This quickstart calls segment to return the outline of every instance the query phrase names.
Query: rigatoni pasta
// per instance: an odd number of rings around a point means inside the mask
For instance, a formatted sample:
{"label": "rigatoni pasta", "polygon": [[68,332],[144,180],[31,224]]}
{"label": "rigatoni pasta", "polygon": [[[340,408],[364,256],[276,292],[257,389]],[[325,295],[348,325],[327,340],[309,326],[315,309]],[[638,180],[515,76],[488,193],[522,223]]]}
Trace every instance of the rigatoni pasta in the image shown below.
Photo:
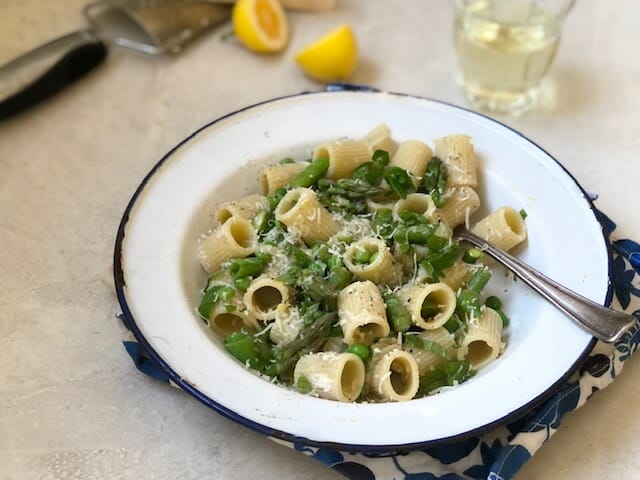
{"label": "rigatoni pasta", "polygon": [[447,186],[470,186],[474,188],[477,186],[477,164],[475,156],[473,144],[471,138],[466,135],[459,134],[455,135],[449,135],[435,140],[435,155],[443,161],[447,169]]}
{"label": "rigatoni pasta", "polygon": [[484,294],[492,273],[483,261],[483,252],[456,241],[452,229],[464,222],[489,242],[507,250],[527,238],[522,215],[513,208],[502,207],[474,224],[472,219],[480,204],[477,188],[477,167],[471,138],[465,135],[451,135],[434,140],[436,156],[426,140],[394,140],[387,125],[380,124],[356,140],[342,139],[315,147],[311,159],[287,160],[260,170],[259,183],[264,195],[252,195],[223,203],[216,210],[217,227],[198,246],[196,255],[209,277],[197,312],[207,326],[223,337],[226,350],[241,363],[269,380],[304,394],[335,401],[396,402],[430,395],[465,381],[500,355],[504,348],[503,330],[509,323],[500,298]]}
{"label": "rigatoni pasta", "polygon": [[259,175],[259,182],[261,190],[264,195],[272,194],[279,189],[286,186],[292,180],[303,170],[308,166],[308,162],[294,162],[292,163],[282,163],[265,167],[261,171]]}
{"label": "rigatoni pasta", "polygon": [[357,355],[350,353],[320,352],[321,353],[307,354],[300,358],[295,367],[294,380],[301,390],[309,390],[305,393],[313,393],[322,398],[346,402],[355,401],[361,393],[365,378],[365,370],[363,362]]}
{"label": "rigatoni pasta", "polygon": [[432,151],[430,147],[421,141],[415,140],[408,140],[399,144],[398,148],[391,161],[391,165],[404,169],[410,174],[412,183],[417,186],[426,170],[428,164],[432,157]]}
{"label": "rigatoni pasta", "polygon": [[249,221],[241,217],[233,217],[218,227],[200,244],[197,256],[202,266],[208,273],[212,273],[218,269],[223,262],[231,258],[238,257],[246,257],[253,253],[257,239],[256,231]]}
{"label": "rigatoni pasta", "polygon": [[275,218],[297,233],[307,244],[311,244],[315,241],[322,240],[327,240],[339,230],[339,225],[325,208],[318,200],[314,191],[306,188],[297,188],[290,191],[283,197],[275,211]]}
{"label": "rigatoni pasta", "polygon": [[232,217],[234,216],[243,218],[251,221],[256,215],[257,212],[265,209],[267,199],[262,195],[253,194],[236,201],[225,202],[216,208],[214,216],[220,225],[224,223]]}
{"label": "rigatoni pasta", "polygon": [[481,220],[472,227],[471,231],[479,236],[491,244],[503,250],[508,251],[526,239],[526,227],[521,214],[511,207],[501,207],[486,217]]}
{"label": "rigatoni pasta", "polygon": [[315,149],[313,155],[313,161],[322,158],[328,158],[329,162],[329,166],[326,174],[329,179],[348,178],[357,167],[370,160],[373,152],[372,146],[365,141],[343,140],[334,142],[322,145]]}
{"label": "rigatoni pasta", "polygon": [[397,150],[398,146],[391,136],[391,132],[389,128],[385,123],[378,124],[361,139],[370,145],[373,151],[378,150],[383,150],[389,153],[390,156],[393,156]]}
{"label": "rigatoni pasta", "polygon": [[386,316],[384,301],[378,287],[370,281],[354,282],[338,293],[338,317],[344,340],[348,345],[361,344],[370,345],[375,339],[385,337],[389,334],[390,328]]}

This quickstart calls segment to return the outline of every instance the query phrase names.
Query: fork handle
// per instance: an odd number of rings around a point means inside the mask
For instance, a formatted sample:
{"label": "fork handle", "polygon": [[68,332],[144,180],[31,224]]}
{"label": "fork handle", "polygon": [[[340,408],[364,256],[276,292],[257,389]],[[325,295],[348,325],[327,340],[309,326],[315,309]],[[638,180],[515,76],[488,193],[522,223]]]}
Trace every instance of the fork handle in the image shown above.
{"label": "fork handle", "polygon": [[65,35],[28,52],[21,56],[0,67],[0,121],[10,117],[50,97],[90,71],[104,60],[107,54],[106,45],[89,30],[84,30]]}
{"label": "fork handle", "polygon": [[479,248],[505,266],[524,282],[567,315],[595,337],[607,343],[615,342],[630,328],[637,322],[634,316],[619,312],[603,306],[574,292],[552,280],[540,272],[502,250],[491,245],[475,234],[466,231],[455,234],[457,238],[468,242]]}

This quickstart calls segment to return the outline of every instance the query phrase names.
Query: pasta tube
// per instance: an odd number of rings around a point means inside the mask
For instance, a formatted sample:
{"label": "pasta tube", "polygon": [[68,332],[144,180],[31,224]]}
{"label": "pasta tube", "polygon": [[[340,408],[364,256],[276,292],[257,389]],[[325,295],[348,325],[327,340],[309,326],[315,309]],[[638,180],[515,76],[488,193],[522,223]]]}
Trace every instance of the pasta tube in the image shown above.
{"label": "pasta tube", "polygon": [[446,167],[447,173],[447,186],[466,186],[477,187],[477,168],[473,145],[471,137],[464,135],[449,135],[435,140],[435,155],[442,160]]}
{"label": "pasta tube", "polygon": [[359,396],[365,381],[365,369],[363,361],[357,355],[350,353],[321,352],[304,355],[297,362],[294,371],[294,381],[296,385],[301,386],[303,377],[311,388],[310,392],[322,398],[344,402],[354,402]]}
{"label": "pasta tube", "polygon": [[229,312],[224,304],[219,303],[214,306],[211,312],[209,319],[209,325],[213,330],[222,335],[225,336],[238,331],[242,328],[246,327],[254,329],[258,329],[258,324],[255,318],[245,311],[244,312],[237,310]]}
{"label": "pasta tube", "polygon": [[343,332],[345,344],[352,345],[357,343],[370,344],[377,338],[385,337],[391,332],[386,316],[385,304],[379,290],[375,284],[370,281],[359,281],[349,285],[338,293],[338,310],[339,322]]}
{"label": "pasta tube", "polygon": [[396,202],[393,207],[392,210],[393,215],[396,220],[400,220],[400,213],[408,211],[418,213],[431,220],[436,212],[436,206],[431,196],[427,194],[419,193],[413,193],[408,195],[407,195],[405,199],[401,199]]}
{"label": "pasta tube", "polygon": [[443,275],[440,280],[441,282],[446,284],[454,291],[456,291],[464,285],[469,279],[471,277],[472,271],[471,265],[465,262],[459,260],[453,265],[447,268],[443,271]]}
{"label": "pasta tube", "polygon": [[398,147],[395,141],[391,137],[390,128],[384,123],[380,123],[365,135],[362,140],[369,144],[374,152],[377,150],[383,150],[388,152],[391,157],[394,155]]}
{"label": "pasta tube", "polygon": [[360,165],[371,160],[373,152],[372,148],[366,141],[344,140],[318,146],[314,151],[313,156],[313,160],[320,158],[329,158],[329,165],[326,176],[331,179],[337,179],[349,177],[355,169]]}
{"label": "pasta tube", "polygon": [[468,186],[461,186],[459,187],[449,187],[445,190],[444,197],[444,205],[436,211],[434,218],[444,223],[452,228],[467,222],[469,218],[480,206],[480,200],[474,189]]}
{"label": "pasta tube", "polygon": [[221,263],[231,258],[238,257],[246,257],[253,253],[257,239],[257,235],[255,230],[249,221],[241,217],[234,216],[223,224],[218,227],[199,245],[198,250],[197,257],[205,271],[210,274],[214,272],[220,267]]}
{"label": "pasta tube", "polygon": [[442,351],[437,353],[433,351],[405,346],[405,348],[415,359],[418,366],[420,376],[424,375],[434,368],[442,364],[447,359],[441,353],[447,356],[455,352],[456,348],[455,340],[455,336],[442,327],[436,329],[424,331],[415,336],[422,341],[431,342],[437,346],[437,349]]}
{"label": "pasta tube", "polygon": [[361,280],[369,280],[378,284],[386,284],[390,285],[396,283],[400,277],[401,270],[401,266],[396,263],[390,250],[383,240],[371,237],[367,237],[349,245],[344,255],[344,262],[346,267],[357,278]]}
{"label": "pasta tube", "polygon": [[485,240],[489,243],[505,251],[509,250],[525,240],[527,236],[526,226],[522,217],[519,212],[510,207],[501,207],[474,225],[471,229],[471,231]]}
{"label": "pasta tube", "polygon": [[326,241],[340,230],[340,225],[335,221],[331,215],[318,200],[315,192],[308,188],[301,188],[292,189],[282,198],[275,211],[276,219],[284,224],[298,234],[306,244],[310,245],[316,241]]}
{"label": "pasta tube", "polygon": [[371,373],[368,379],[368,386],[370,391],[376,397],[384,401],[404,401],[412,399],[417,393],[419,385],[419,370],[416,360],[410,353],[403,351],[399,344],[391,345],[382,344],[381,348],[374,345],[372,358],[370,362],[370,369]]}
{"label": "pasta tube", "polygon": [[408,140],[399,144],[397,151],[391,160],[390,165],[402,168],[412,175],[412,181],[415,188],[417,186],[425,172],[428,164],[432,157],[432,151],[430,147],[422,142],[417,140]]}
{"label": "pasta tube", "polygon": [[452,289],[443,282],[430,284],[418,284],[408,285],[398,290],[397,295],[405,303],[411,317],[413,323],[423,329],[430,330],[443,326],[449,319],[454,312],[456,305],[456,296]]}
{"label": "pasta tube", "polygon": [[461,342],[458,352],[458,360],[466,359],[476,369],[483,367],[497,358],[503,349],[501,338],[503,328],[501,319],[497,312],[487,307],[486,306],[481,315],[471,322],[467,332]]}
{"label": "pasta tube", "polygon": [[266,197],[257,194],[253,194],[236,201],[226,202],[220,205],[216,210],[214,215],[220,226],[233,216],[241,217],[247,220],[252,220],[258,211],[266,208],[267,204]]}
{"label": "pasta tube", "polygon": [[306,162],[294,162],[296,163],[282,164],[268,166],[262,169],[259,175],[259,184],[264,195],[268,195],[285,186],[299,173],[310,164]]}
{"label": "pasta tube", "polygon": [[265,321],[272,320],[276,318],[277,307],[281,304],[286,304],[289,299],[289,289],[283,282],[267,277],[259,277],[251,282],[244,295],[244,303],[249,313],[260,320]]}
{"label": "pasta tube", "polygon": [[298,335],[303,326],[303,318],[301,317],[298,309],[287,304],[281,303],[276,308],[276,312],[275,319],[269,332],[270,339],[278,346],[282,346],[287,344],[294,340]]}

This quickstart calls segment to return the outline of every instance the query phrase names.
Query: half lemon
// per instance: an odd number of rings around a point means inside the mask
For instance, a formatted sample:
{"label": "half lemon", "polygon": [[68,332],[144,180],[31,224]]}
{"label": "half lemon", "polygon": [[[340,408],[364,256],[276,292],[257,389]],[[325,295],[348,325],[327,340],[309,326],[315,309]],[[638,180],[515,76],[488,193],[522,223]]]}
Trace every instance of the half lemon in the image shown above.
{"label": "half lemon", "polygon": [[329,32],[296,54],[295,59],[304,72],[310,77],[321,82],[330,82],[347,79],[354,71],[358,62],[358,49],[355,37],[350,27],[344,24]]}
{"label": "half lemon", "polygon": [[289,30],[286,15],[278,0],[239,0],[235,3],[232,13],[232,22],[235,35],[248,49],[262,53],[267,53],[280,51],[286,46],[289,35]]}

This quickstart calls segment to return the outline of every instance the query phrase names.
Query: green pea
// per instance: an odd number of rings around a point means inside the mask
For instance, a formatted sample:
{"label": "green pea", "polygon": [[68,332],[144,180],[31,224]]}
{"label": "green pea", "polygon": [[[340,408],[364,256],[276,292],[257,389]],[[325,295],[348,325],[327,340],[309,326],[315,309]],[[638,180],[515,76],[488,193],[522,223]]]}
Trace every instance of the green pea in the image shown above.
{"label": "green pea", "polygon": [[359,357],[365,362],[371,357],[371,351],[369,346],[362,344],[358,343],[353,345],[348,348],[347,352],[355,354]]}
{"label": "green pea", "polygon": [[485,303],[486,306],[494,310],[500,310],[502,307],[502,301],[496,296],[490,296],[486,298]]}
{"label": "green pea", "polygon": [[353,259],[355,264],[365,264],[369,263],[371,255],[370,251],[365,250],[357,249],[354,255]]}

